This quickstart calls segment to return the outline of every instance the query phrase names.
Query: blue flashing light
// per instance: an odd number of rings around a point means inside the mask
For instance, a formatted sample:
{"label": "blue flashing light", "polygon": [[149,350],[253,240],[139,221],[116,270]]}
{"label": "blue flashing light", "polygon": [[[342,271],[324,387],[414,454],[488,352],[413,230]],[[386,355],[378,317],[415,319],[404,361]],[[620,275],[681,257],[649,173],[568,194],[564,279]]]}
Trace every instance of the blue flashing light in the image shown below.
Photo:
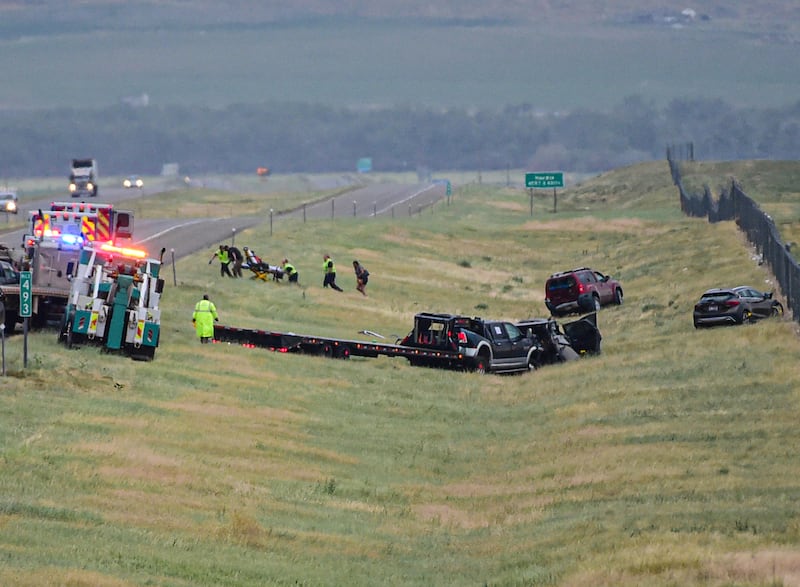
{"label": "blue flashing light", "polygon": [[83,244],[83,238],[81,235],[63,234],[61,237],[61,243],[71,248],[80,248]]}

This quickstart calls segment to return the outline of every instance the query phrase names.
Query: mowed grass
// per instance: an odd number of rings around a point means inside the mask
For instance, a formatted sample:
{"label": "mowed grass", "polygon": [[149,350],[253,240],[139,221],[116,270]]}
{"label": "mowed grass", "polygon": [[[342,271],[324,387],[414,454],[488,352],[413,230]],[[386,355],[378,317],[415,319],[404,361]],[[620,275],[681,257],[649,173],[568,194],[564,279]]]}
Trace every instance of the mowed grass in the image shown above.
{"label": "mowed grass", "polygon": [[[0,381],[0,583],[11,585],[796,585],[800,476],[796,457],[800,344],[795,323],[788,320],[695,331],[690,310],[701,290],[714,285],[746,282],[768,288],[770,275],[756,263],[734,225],[682,217],[665,162],[619,170],[563,191],[555,214],[549,197],[537,196],[531,217],[527,190],[469,184],[456,190],[453,198],[410,218],[281,223],[248,231],[240,237],[270,259],[288,255],[299,268],[301,287],[250,280],[220,280],[205,251],[179,262],[162,298],[162,340],[154,362],[138,363],[88,347],[69,351],[57,345],[53,332],[29,335],[29,369],[22,369],[22,336],[6,341],[7,376]],[[625,286],[625,304],[600,311],[603,354],[520,376],[489,376],[409,367],[403,360],[384,358],[341,361],[219,344],[202,346],[195,340],[189,316],[201,293],[210,292],[226,325],[358,338],[363,328],[391,337],[408,332],[414,313],[425,309],[511,319],[544,315],[543,282],[551,271],[584,264],[615,274]],[[335,257],[344,294],[321,289],[322,253]],[[356,257],[371,270],[368,299],[359,295],[349,266]]]}

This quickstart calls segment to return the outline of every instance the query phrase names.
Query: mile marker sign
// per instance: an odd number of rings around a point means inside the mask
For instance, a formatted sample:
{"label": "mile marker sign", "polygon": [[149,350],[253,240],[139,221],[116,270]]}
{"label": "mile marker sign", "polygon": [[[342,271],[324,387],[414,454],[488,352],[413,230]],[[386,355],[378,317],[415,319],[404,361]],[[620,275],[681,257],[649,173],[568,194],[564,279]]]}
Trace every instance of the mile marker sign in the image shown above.
{"label": "mile marker sign", "polygon": [[525,174],[525,188],[543,189],[564,187],[564,176],[563,172],[534,172]]}
{"label": "mile marker sign", "polygon": [[19,317],[28,318],[32,316],[32,275],[30,271],[20,271],[20,294]]}

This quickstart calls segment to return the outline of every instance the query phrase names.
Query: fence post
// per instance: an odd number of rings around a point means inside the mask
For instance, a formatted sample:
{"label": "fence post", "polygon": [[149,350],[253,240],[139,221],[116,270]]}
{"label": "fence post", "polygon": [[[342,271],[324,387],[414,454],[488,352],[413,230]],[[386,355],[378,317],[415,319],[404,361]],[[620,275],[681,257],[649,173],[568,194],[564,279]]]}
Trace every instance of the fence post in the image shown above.
{"label": "fence post", "polygon": [[173,286],[177,286],[176,270],[175,261],[175,251],[173,247],[171,250],[172,274],[173,272]]}

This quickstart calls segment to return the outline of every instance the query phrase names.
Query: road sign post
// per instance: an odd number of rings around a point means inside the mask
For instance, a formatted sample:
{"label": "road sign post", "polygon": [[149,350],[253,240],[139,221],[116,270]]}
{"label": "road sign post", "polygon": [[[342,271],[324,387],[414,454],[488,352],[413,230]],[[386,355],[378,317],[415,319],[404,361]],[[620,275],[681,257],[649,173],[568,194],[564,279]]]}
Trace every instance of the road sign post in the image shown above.
{"label": "road sign post", "polygon": [[28,355],[28,329],[30,317],[32,316],[32,275],[30,271],[20,271],[20,317],[23,317],[23,367],[27,369]]}

